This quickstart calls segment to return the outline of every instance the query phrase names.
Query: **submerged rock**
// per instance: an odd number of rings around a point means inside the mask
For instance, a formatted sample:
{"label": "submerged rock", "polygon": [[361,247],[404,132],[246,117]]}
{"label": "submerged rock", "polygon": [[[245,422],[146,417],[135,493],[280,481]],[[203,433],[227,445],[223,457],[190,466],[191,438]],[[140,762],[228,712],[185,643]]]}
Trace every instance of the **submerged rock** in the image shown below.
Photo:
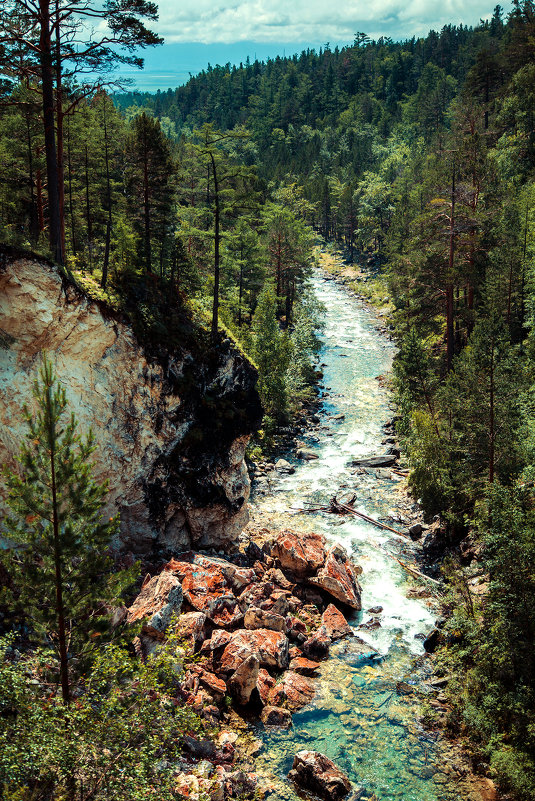
{"label": "submerged rock", "polygon": [[273,687],[269,692],[267,700],[269,705],[278,707],[283,706],[293,712],[307,705],[313,699],[315,692],[314,685],[310,680],[299,674],[289,669],[283,676],[280,682]]}
{"label": "submerged rock", "polygon": [[262,711],[261,716],[261,720],[264,725],[286,728],[290,728],[292,724],[292,717],[289,710],[280,707],[270,706],[266,706]]}
{"label": "submerged rock", "polygon": [[293,766],[288,775],[298,788],[315,794],[326,801],[341,801],[351,790],[351,784],[347,776],[327,757],[319,752],[303,750],[296,753],[294,759]]}

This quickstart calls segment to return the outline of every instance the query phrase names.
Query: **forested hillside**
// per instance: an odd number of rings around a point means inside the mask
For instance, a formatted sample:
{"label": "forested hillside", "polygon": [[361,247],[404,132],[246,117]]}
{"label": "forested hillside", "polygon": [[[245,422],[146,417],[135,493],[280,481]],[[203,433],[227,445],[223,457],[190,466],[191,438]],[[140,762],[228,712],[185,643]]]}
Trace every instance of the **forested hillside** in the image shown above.
{"label": "forested hillside", "polygon": [[[450,25],[423,38],[400,42],[357,35],[351,46],[242,65],[210,67],[183,86],[154,94],[118,92],[104,82],[81,86],[76,69],[52,72],[50,89],[58,134],[58,163],[51,167],[38,80],[34,56],[15,35],[0,53],[4,72],[0,126],[0,240],[56,258],[85,290],[128,313],[141,337],[165,336],[175,310],[200,318],[214,347],[228,332],[257,364],[268,435],[287,422],[310,397],[321,312],[306,286],[317,234],[341,247],[349,263],[361,264],[373,286],[391,299],[390,325],[399,347],[393,377],[399,412],[397,427],[410,463],[410,488],[429,520],[438,515],[442,525],[428,557],[440,562],[450,590],[448,622],[441,631],[443,671],[451,676],[449,728],[472,737],[475,761],[487,760],[504,790],[525,801],[535,797],[535,495],[533,409],[535,280],[535,2],[515,0],[507,17],[498,5],[491,20],[473,28]],[[480,575],[482,590],[476,595],[467,582]]]}

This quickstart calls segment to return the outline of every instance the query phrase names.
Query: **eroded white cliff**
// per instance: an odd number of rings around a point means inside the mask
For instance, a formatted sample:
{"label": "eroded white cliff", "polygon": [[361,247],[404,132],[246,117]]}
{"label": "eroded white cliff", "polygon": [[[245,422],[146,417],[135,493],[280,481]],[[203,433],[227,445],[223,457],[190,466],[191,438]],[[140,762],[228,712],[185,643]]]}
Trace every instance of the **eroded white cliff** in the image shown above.
{"label": "eroded white cliff", "polygon": [[121,513],[120,548],[139,554],[176,552],[191,547],[223,547],[235,538],[247,521],[248,476],[243,457],[248,436],[258,422],[259,408],[254,369],[226,341],[205,360],[202,354],[163,347],[147,356],[128,323],[90,300],[48,264],[15,254],[7,255],[0,271],[0,332],[10,338],[9,348],[0,348],[0,461],[11,465],[26,433],[22,409],[31,399],[31,390],[43,349],[49,353],[83,433],[91,428],[96,436],[95,475],[109,482],[109,499],[105,514]]}

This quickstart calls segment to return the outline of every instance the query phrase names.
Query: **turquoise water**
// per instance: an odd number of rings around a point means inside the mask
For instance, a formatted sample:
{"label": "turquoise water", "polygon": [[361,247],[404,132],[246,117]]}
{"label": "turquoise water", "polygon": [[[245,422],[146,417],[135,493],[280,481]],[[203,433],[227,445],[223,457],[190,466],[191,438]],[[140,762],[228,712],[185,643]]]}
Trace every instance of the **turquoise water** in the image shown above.
{"label": "turquoise water", "polygon": [[[321,751],[333,759],[365,793],[364,797],[387,801],[446,801],[459,798],[458,792],[449,788],[445,767],[438,762],[434,736],[419,726],[418,705],[412,692],[399,693],[396,686],[399,681],[420,686],[428,668],[421,637],[434,625],[435,608],[431,599],[406,597],[412,581],[396,560],[396,555],[410,562],[414,546],[357,519],[324,514],[287,516],[288,510],[312,503],[326,504],[333,495],[348,491],[357,494],[356,508],[373,517],[386,517],[401,498],[397,481],[376,477],[374,472],[358,475],[348,467],[348,459],[384,452],[382,426],[392,413],[388,394],[377,378],[390,369],[395,347],[377,329],[377,317],[346,290],[320,274],[313,280],[315,292],[327,309],[322,359],[326,391],[321,412],[321,429],[303,440],[318,453],[318,461],[296,462],[294,475],[273,478],[268,496],[253,498],[253,515],[260,521],[264,513],[280,514],[283,525],[322,531],[329,540],[342,543],[362,567],[363,609],[381,605],[380,628],[369,630],[358,629],[356,633],[378,652],[377,656],[364,656],[349,638],[333,647],[329,661],[323,663],[313,703],[294,715],[294,727],[289,731],[257,731],[265,746],[256,762],[272,778],[274,797],[292,799],[296,797],[285,779],[296,751],[304,748]],[[356,627],[371,616],[364,611],[350,621]],[[345,415],[343,420],[329,419],[340,412]]]}

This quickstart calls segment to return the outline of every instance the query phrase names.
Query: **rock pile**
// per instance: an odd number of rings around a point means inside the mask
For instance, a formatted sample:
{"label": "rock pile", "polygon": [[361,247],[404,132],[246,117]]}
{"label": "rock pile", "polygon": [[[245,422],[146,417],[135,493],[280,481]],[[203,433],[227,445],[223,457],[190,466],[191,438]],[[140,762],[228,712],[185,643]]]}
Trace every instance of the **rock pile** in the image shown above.
{"label": "rock pile", "polygon": [[181,684],[182,699],[210,721],[220,721],[224,714],[224,698],[229,695],[237,707],[247,706],[258,713],[266,725],[291,726],[291,714],[310,702],[315,694],[312,678],[319,669],[318,661],[327,657],[332,641],[354,634],[343,612],[361,610],[360,568],[352,563],[344,549],[337,545],[329,548],[323,535],[284,531],[260,547],[252,542],[247,549],[230,560],[191,552],[184,553],[168,562],[158,576],[147,577],[138,596],[128,610],[127,622],[143,622],[135,644],[139,654],[145,656],[157,648],[173,615],[178,613],[178,632],[199,656],[194,665],[187,668]]}

